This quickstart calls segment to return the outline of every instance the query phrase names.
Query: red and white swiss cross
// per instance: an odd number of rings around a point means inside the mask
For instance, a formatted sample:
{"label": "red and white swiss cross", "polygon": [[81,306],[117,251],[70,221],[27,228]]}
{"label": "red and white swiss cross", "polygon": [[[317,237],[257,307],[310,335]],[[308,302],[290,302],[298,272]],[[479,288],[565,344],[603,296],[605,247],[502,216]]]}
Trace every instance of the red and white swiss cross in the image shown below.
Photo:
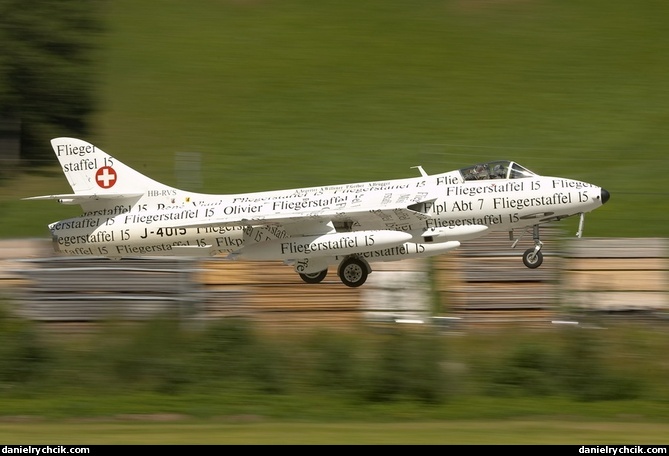
{"label": "red and white swiss cross", "polygon": [[95,176],[95,180],[98,185],[102,188],[107,189],[112,187],[115,183],[117,179],[117,175],[115,170],[109,166],[103,166],[97,170]]}

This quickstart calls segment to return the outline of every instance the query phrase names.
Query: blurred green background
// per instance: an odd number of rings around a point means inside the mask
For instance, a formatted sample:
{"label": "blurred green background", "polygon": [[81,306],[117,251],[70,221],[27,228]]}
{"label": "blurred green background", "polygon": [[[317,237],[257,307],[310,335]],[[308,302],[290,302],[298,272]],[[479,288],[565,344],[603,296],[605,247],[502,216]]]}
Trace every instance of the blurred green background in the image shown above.
{"label": "blurred green background", "polygon": [[[105,31],[100,35],[97,72],[100,104],[90,136],[83,138],[157,180],[198,191],[228,193],[407,177],[418,173],[409,167],[421,164],[428,172],[447,171],[482,160],[508,157],[541,174],[567,176],[601,185],[613,194],[610,203],[586,219],[585,236],[666,236],[669,219],[664,171],[668,168],[669,122],[669,29],[665,25],[669,4],[663,1],[585,0],[494,1],[490,0],[384,0],[317,2],[303,0],[245,1],[120,0],[101,4]],[[20,197],[71,191],[56,165],[3,181],[0,202],[0,237],[47,236],[46,223],[79,213],[78,207],[64,207],[52,202],[21,202]],[[187,151],[199,159],[199,171],[185,172],[175,157]],[[577,220],[568,220],[564,227],[575,233]]]}
{"label": "blurred green background", "polygon": [[630,323],[595,316],[583,317],[580,324],[530,330],[524,325],[441,331],[427,325],[355,325],[348,328],[259,326],[241,319],[226,318],[198,327],[172,317],[132,324],[110,321],[102,324],[94,331],[77,330],[77,325],[52,327],[19,320],[0,311],[0,439],[5,443],[386,443],[553,443],[648,444],[669,443],[669,402],[666,324]]}

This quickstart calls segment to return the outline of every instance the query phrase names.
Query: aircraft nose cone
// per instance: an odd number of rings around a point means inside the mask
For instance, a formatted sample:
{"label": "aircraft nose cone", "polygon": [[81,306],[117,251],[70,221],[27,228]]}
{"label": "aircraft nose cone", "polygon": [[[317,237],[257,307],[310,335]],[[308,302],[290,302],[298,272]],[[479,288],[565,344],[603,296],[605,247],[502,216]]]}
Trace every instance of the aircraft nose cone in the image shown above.
{"label": "aircraft nose cone", "polygon": [[601,198],[602,204],[604,204],[609,200],[610,196],[609,192],[606,190],[602,188],[601,191]]}

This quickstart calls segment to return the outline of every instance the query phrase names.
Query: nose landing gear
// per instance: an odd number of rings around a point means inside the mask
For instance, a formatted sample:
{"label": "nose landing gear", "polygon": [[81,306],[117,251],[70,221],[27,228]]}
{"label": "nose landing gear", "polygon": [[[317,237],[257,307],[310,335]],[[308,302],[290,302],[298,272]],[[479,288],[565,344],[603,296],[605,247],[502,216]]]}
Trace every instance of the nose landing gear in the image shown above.
{"label": "nose landing gear", "polygon": [[[539,224],[533,226],[533,238],[535,246],[525,251],[522,258],[525,266],[531,269],[538,268],[543,262],[543,255],[541,251],[543,244],[540,239],[539,232]],[[512,248],[516,248],[515,247],[522,237],[522,235],[514,241]],[[513,239],[513,233],[511,230],[509,233],[511,239]]]}
{"label": "nose landing gear", "polygon": [[543,255],[540,250],[540,246],[536,246],[535,248],[531,248],[525,251],[523,255],[523,262],[526,267],[533,269],[538,268],[543,262]]}
{"label": "nose landing gear", "polygon": [[543,260],[543,255],[541,251],[543,244],[540,239],[539,234],[539,225],[533,225],[533,239],[536,247],[528,249],[524,252],[523,257],[523,262],[526,267],[533,269],[538,267],[542,264]]}

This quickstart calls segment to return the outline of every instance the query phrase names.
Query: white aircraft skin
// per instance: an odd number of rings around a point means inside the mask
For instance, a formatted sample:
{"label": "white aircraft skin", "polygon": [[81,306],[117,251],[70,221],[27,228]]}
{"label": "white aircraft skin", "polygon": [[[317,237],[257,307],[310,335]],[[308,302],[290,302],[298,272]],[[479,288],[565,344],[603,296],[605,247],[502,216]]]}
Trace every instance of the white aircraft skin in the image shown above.
{"label": "white aircraft skin", "polygon": [[430,176],[419,166],[420,176],[393,180],[238,194],[219,195],[188,192],[159,183],[122,163],[93,145],[80,139],[61,137],[50,141],[74,193],[31,197],[26,200],[54,199],[63,204],[80,204],[83,215],[49,224],[55,252],[64,255],[107,257],[112,259],[164,255],[208,256],[223,255],[229,259],[256,260],[281,260],[291,265],[306,283],[317,283],[325,279],[329,265],[338,264],[339,279],[350,288],[362,285],[372,270],[370,263],[434,256],[459,247],[461,242],[483,236],[493,231],[508,231],[512,240],[514,230],[532,228],[535,246],[523,252],[523,261],[528,268],[537,268],[543,261],[539,225],[576,215],[582,216],[577,237],[582,233],[583,215],[608,202],[609,193],[601,187],[568,178],[540,176],[512,161],[500,160]]}

